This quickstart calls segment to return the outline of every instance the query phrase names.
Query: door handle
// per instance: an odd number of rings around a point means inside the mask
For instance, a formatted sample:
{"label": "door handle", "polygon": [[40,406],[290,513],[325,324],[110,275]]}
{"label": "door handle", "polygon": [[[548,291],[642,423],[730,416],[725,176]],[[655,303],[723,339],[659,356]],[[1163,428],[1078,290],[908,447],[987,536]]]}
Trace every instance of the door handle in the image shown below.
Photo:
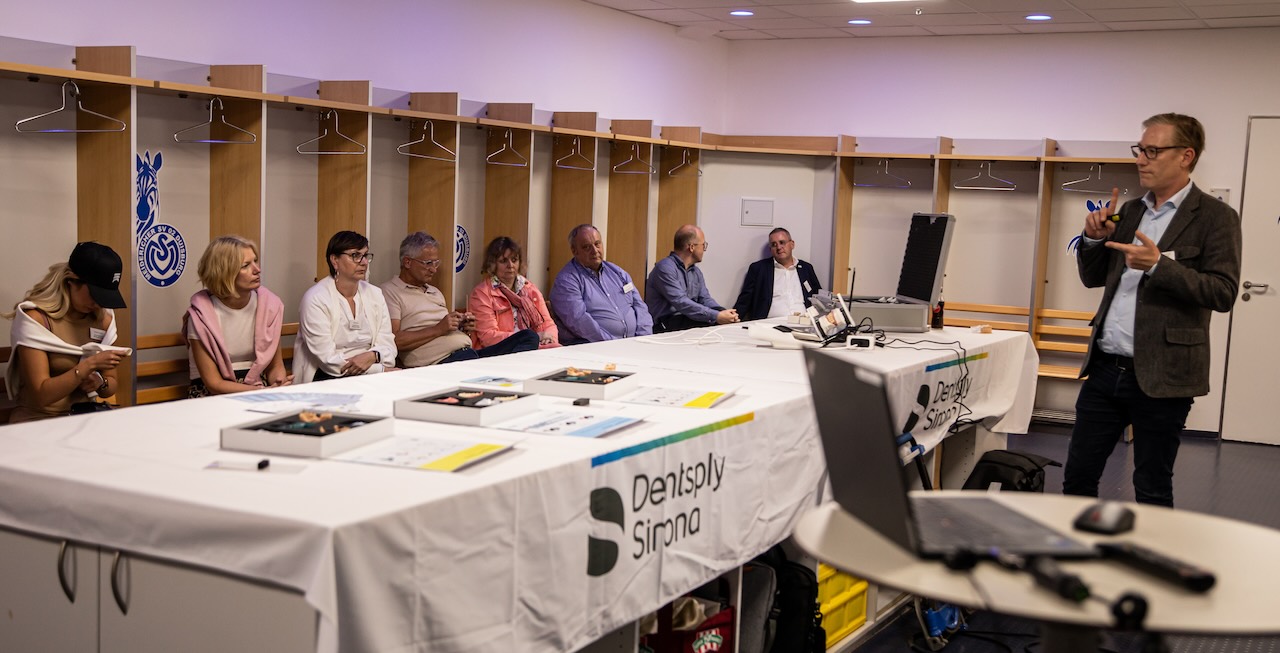
{"label": "door handle", "polygon": [[[128,598],[129,590],[127,586],[128,581],[127,577],[124,583],[121,582],[121,573],[128,574],[128,559],[124,558],[121,551],[116,551],[113,559],[110,577],[112,593],[115,601],[122,614],[127,616],[128,610]],[[122,589],[122,584],[125,585]]]}
{"label": "door handle", "polygon": [[[76,597],[76,590],[68,576],[67,567],[69,544],[68,540],[63,540],[60,545],[58,557],[57,568],[59,582],[64,593],[70,603],[74,604]],[[72,549],[70,559],[72,568],[71,573],[77,577],[75,565],[76,561],[76,555]]]}
{"label": "door handle", "polygon": [[1247,290],[1253,290],[1255,289],[1260,292],[1268,289],[1269,285],[1265,283],[1256,283],[1245,280],[1242,285]]}

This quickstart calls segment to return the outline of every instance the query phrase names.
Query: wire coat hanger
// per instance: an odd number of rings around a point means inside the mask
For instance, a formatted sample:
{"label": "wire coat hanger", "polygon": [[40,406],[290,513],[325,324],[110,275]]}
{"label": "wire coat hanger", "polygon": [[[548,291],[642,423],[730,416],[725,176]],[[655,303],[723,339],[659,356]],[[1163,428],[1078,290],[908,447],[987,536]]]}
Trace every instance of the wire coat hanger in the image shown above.
{"label": "wire coat hanger", "polygon": [[[423,134],[419,139],[402,144],[397,147],[397,152],[406,156],[442,161],[456,164],[457,158],[456,152],[436,140],[434,136],[434,121],[427,119]],[[449,156],[435,156],[428,154],[422,154],[409,151],[412,146],[430,142],[428,143]],[[412,133],[412,120],[411,122],[411,135]]]}
{"label": "wire coat hanger", "polygon": [[[517,167],[527,167],[529,164],[528,159],[514,148],[512,130],[507,127],[504,132],[504,139],[501,147],[497,150],[487,155],[486,160],[486,164]],[[509,152],[515,156],[520,161],[501,161],[499,160],[494,160],[505,152]],[[493,134],[492,129],[489,134]]]}
{"label": "wire coat hanger", "polygon": [[[82,103],[80,90],[74,81],[68,80],[62,84],[62,106],[56,109],[15,122],[15,129],[21,133],[112,133],[125,131],[126,123],[117,119],[85,108]],[[69,99],[74,99],[75,105],[74,111],[82,112],[105,120],[118,126],[119,128],[103,129],[63,128],[57,127],[24,129],[22,125],[69,110]]]}
{"label": "wire coat hanger", "polygon": [[[699,167],[691,162],[691,148],[686,147],[682,149],[682,162],[672,168],[668,172],[668,177],[701,177],[703,173]],[[685,172],[677,173],[677,171],[687,167],[694,171],[693,173]]]}
{"label": "wire coat hanger", "polygon": [[979,173],[975,176],[954,184],[955,189],[983,190],[994,191],[1011,191],[1016,190],[1016,184],[1011,181],[995,177],[991,173],[991,161],[980,163]]}
{"label": "wire coat hanger", "polygon": [[[1099,163],[1090,165],[1089,174],[1084,178],[1062,183],[1061,187],[1063,191],[1106,195],[1110,193],[1115,186],[1109,182],[1102,180],[1102,168],[1104,164]],[[1121,194],[1128,195],[1128,189],[1124,188]],[[1097,177],[1092,176],[1096,169]]]}
{"label": "wire coat hanger", "polygon": [[[639,143],[633,141],[631,144],[631,154],[628,159],[612,167],[612,171],[619,174],[652,174],[656,171],[650,164],[639,157]],[[636,163],[644,166],[646,170],[628,170],[623,167]]]}
{"label": "wire coat hanger", "polygon": [[[571,149],[570,153],[556,160],[554,166],[566,169],[596,171],[596,163],[594,159],[584,155],[581,150],[581,140],[579,136],[573,135],[571,143]],[[578,159],[584,163],[580,165],[573,165],[565,162],[574,162]]]}
{"label": "wire coat hanger", "polygon": [[298,153],[312,155],[362,155],[366,153],[366,147],[359,142],[341,133],[339,129],[337,111],[330,109],[320,113],[320,121],[323,122],[331,118],[333,122],[332,134],[348,142],[356,145],[359,149],[358,151],[344,150],[303,150],[304,146],[318,142],[330,135],[330,131],[327,126],[323,133],[316,137],[300,144],[295,148]]}
{"label": "wire coat hanger", "polygon": [[855,180],[854,186],[859,187],[910,188],[912,184],[910,180],[904,178],[890,173],[888,169],[889,165],[889,159],[880,159],[877,163],[870,178],[865,178],[861,181]]}
{"label": "wire coat hanger", "polygon": [[[234,144],[251,144],[256,143],[258,137],[254,133],[231,124],[226,121],[224,105],[220,97],[213,97],[209,103],[209,117],[208,121],[178,131],[173,134],[174,142],[183,143]],[[248,136],[248,140],[242,139],[226,139],[214,138],[211,130],[209,138],[180,138],[181,134],[205,127],[211,127],[214,123],[214,108],[216,102],[218,117],[221,123],[232,130]]]}

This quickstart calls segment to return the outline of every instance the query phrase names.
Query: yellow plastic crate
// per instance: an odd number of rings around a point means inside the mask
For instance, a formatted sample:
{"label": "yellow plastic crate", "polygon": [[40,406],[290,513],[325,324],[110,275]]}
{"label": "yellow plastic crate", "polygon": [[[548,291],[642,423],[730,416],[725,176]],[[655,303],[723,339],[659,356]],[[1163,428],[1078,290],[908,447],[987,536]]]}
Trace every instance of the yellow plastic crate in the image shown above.
{"label": "yellow plastic crate", "polygon": [[820,609],[823,615],[823,624],[826,634],[826,646],[829,648],[862,626],[866,620],[866,597],[868,585],[865,581],[837,571],[829,566],[820,564],[818,573]]}

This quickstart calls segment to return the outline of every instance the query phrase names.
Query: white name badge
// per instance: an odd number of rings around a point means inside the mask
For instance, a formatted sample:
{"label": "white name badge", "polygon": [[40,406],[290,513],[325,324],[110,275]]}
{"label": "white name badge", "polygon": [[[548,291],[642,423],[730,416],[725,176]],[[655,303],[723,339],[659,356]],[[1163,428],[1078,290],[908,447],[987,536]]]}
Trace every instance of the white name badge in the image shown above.
{"label": "white name badge", "polygon": [[104,340],[106,334],[106,330],[90,327],[90,337],[92,341],[100,343]]}
{"label": "white name badge", "polygon": [[624,294],[631,292],[636,290],[634,283],[628,283],[623,286],[623,290]]}
{"label": "white name badge", "polygon": [[801,283],[803,285],[806,292],[813,292],[809,282],[807,280]]}

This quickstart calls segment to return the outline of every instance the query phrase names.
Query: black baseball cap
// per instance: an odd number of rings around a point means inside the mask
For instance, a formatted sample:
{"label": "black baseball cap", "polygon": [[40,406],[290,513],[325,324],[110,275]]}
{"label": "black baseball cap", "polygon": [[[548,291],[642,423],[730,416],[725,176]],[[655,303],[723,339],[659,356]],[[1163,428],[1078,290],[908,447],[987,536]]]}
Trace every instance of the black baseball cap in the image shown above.
{"label": "black baseball cap", "polygon": [[126,308],[126,303],[118,288],[122,275],[122,259],[110,247],[96,242],[81,242],[76,245],[68,261],[69,268],[78,278],[88,286],[90,294],[96,303],[105,308],[119,309]]}

